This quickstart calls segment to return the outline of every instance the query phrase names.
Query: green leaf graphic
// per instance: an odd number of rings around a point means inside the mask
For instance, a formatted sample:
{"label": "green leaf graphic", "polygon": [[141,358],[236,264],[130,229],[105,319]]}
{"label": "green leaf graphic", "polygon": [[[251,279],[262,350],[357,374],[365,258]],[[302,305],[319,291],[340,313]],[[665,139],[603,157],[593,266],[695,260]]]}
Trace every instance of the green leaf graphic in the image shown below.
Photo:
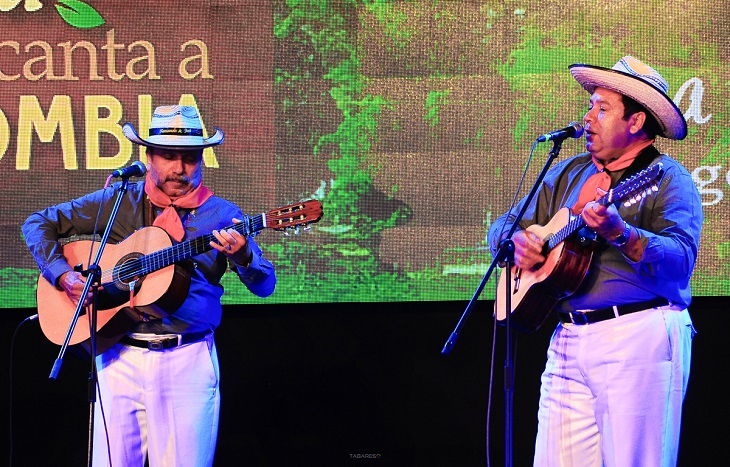
{"label": "green leaf graphic", "polygon": [[91,6],[79,0],[59,0],[60,5],[54,5],[59,14],[68,24],[77,28],[92,28],[100,26],[105,22],[101,15]]}

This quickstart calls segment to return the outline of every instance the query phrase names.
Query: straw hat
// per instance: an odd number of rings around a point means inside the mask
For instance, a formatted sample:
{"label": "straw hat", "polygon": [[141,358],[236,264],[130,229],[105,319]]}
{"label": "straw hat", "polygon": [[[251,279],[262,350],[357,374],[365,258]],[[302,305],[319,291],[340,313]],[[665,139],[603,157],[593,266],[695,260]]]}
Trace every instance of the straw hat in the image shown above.
{"label": "straw hat", "polygon": [[611,69],[583,64],[574,64],[569,66],[570,72],[586,91],[592,94],[596,88],[600,87],[612,90],[628,97],[645,107],[656,119],[660,127],[659,135],[670,139],[683,140],[687,133],[687,126],[686,121],[682,113],[673,101],[668,96],[668,83],[657,71],[632,56],[623,56]]}
{"label": "straw hat", "polygon": [[170,105],[172,106],[160,106],[155,109],[151,120],[148,139],[141,138],[130,123],[125,123],[122,129],[125,136],[134,143],[152,148],[186,150],[200,149],[223,143],[224,135],[220,128],[215,128],[215,135],[204,139],[202,125],[197,110],[190,106]]}

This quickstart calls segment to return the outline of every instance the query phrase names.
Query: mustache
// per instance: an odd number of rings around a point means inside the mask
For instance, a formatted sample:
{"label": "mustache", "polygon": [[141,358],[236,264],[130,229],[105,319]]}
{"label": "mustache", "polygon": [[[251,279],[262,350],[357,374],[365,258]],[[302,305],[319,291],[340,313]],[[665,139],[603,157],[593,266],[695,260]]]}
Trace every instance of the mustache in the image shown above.
{"label": "mustache", "polygon": [[168,177],[164,180],[167,182],[172,182],[179,183],[188,184],[191,182],[190,178],[186,177]]}

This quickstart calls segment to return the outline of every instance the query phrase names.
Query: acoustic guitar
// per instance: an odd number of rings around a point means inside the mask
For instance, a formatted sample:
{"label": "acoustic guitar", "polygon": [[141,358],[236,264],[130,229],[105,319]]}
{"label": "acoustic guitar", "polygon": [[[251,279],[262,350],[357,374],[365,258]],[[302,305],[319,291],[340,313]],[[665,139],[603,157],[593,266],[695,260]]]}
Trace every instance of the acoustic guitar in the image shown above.
{"label": "acoustic guitar", "polygon": [[[163,318],[175,312],[187,297],[193,265],[188,259],[212,249],[210,241],[217,242],[212,232],[175,245],[164,230],[154,226],[141,228],[119,243],[106,245],[100,263],[102,288],[98,297],[97,328],[97,352],[101,353],[115,344],[143,317]],[[243,222],[230,225],[225,229],[233,229],[245,236],[251,236],[266,228],[282,231],[294,228],[308,228],[308,225],[319,221],[323,214],[321,203],[315,199],[289,205],[250,217],[246,216]],[[40,276],[37,288],[37,301],[39,320],[44,335],[52,342],[59,345],[64,342],[77,306],[65,293]],[[65,244],[62,251],[69,264],[88,266],[88,259],[95,257],[99,244],[88,240],[80,240]],[[68,345],[82,344],[88,350],[90,335],[90,320],[83,309]]]}
{"label": "acoustic guitar", "polygon": [[[510,294],[511,308],[510,325],[529,334],[540,328],[558,302],[574,293],[578,288],[586,276],[597,244],[595,233],[587,228],[581,216],[572,214],[569,208],[565,207],[558,211],[554,217],[544,226],[534,225],[527,228],[544,240],[542,255],[547,259],[527,271],[512,265],[509,289],[505,290],[507,286],[506,274],[502,273],[499,278],[494,308],[497,321],[504,325],[507,318],[506,293]],[[649,187],[662,174],[662,163],[657,163],[625,180],[596,201],[605,206],[628,199],[626,204],[634,204],[644,197],[659,190],[655,183]]]}

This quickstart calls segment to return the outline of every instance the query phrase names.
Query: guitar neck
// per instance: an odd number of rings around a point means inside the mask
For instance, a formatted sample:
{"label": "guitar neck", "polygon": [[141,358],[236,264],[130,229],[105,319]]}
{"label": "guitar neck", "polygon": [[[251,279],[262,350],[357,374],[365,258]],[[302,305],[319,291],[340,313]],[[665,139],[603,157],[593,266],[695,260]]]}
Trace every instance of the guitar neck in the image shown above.
{"label": "guitar neck", "polygon": [[[566,239],[572,235],[572,234],[586,226],[581,215],[575,215],[569,214],[570,219],[566,225],[548,239],[547,245],[548,251],[556,247]],[[620,201],[620,199],[615,198],[613,191],[608,194],[595,201],[605,207],[606,205]]]}
{"label": "guitar neck", "polygon": [[570,215],[571,217],[570,221],[565,226],[559,230],[548,239],[547,246],[547,250],[550,251],[556,247],[572,234],[582,228],[586,225],[581,216],[574,216]]}
{"label": "guitar neck", "polygon": [[[114,268],[113,276],[125,283],[140,277],[203,253],[212,249],[211,242],[218,242],[212,232],[184,242],[167,247],[155,252],[128,260]],[[225,229],[233,229],[245,237],[251,236],[257,232],[266,228],[282,231],[293,227],[307,226],[320,220],[323,214],[321,202],[315,200],[309,200],[285,206],[253,216],[243,215],[242,222],[229,225]]]}
{"label": "guitar neck", "polygon": [[[657,163],[627,179],[614,188],[610,190],[603,196],[596,201],[599,205],[606,206],[613,204],[618,203],[625,198],[655,180],[662,173],[662,163]],[[580,215],[572,215],[569,209],[569,220],[567,224],[550,237],[546,243],[547,251],[551,251],[571,235],[586,226],[585,223]]]}
{"label": "guitar neck", "polygon": [[[145,275],[171,265],[177,262],[185,260],[206,252],[212,249],[211,242],[217,242],[216,238],[211,232],[184,242],[179,243],[164,249],[143,256],[133,261],[135,264],[131,267],[127,266],[128,274],[132,277]],[[263,213],[251,217],[244,215],[244,221],[224,227],[226,230],[233,229],[247,237],[256,232],[260,231],[266,227],[266,215]]]}

